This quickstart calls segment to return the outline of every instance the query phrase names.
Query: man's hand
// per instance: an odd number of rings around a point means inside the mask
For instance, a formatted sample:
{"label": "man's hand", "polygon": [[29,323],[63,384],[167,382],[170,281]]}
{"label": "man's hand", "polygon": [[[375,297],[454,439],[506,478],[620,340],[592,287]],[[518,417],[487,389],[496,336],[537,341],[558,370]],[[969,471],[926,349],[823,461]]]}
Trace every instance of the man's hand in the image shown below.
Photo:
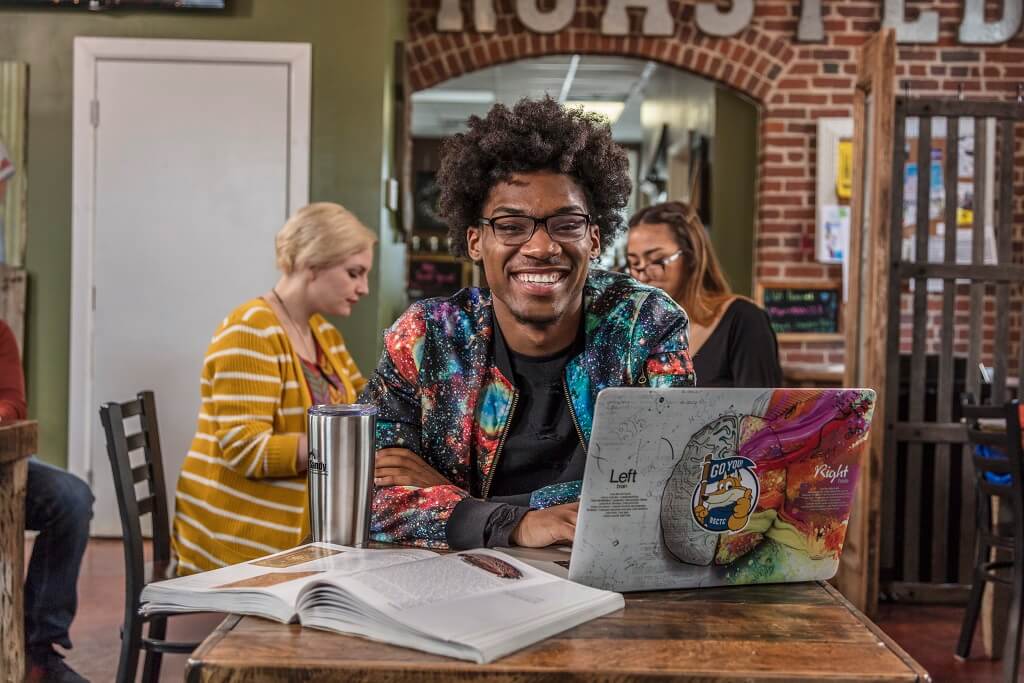
{"label": "man's hand", "polygon": [[399,486],[406,486],[427,487],[439,485],[451,485],[450,481],[445,478],[411,450],[402,448],[385,448],[377,451],[375,460],[374,483],[376,487]]}
{"label": "man's hand", "polygon": [[525,547],[543,547],[555,544],[571,544],[574,537],[576,525],[579,503],[575,502],[538,510],[530,511],[525,515],[511,535],[511,540],[514,545]]}

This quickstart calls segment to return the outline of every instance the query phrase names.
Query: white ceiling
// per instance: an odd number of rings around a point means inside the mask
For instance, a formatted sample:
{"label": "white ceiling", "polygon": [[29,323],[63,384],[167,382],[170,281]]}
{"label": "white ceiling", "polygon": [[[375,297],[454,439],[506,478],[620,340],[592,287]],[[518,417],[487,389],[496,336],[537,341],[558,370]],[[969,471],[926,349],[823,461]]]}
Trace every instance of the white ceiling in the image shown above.
{"label": "white ceiling", "polygon": [[447,136],[462,130],[469,114],[485,115],[495,101],[510,105],[524,97],[536,98],[547,94],[564,102],[596,101],[624,103],[624,110],[612,127],[615,139],[625,142],[639,142],[642,138],[640,108],[643,98],[644,87],[656,70],[665,68],[646,61],[621,57],[601,56],[559,55],[517,61],[480,70],[447,81],[435,87],[414,94],[412,100],[412,136],[432,138]]}

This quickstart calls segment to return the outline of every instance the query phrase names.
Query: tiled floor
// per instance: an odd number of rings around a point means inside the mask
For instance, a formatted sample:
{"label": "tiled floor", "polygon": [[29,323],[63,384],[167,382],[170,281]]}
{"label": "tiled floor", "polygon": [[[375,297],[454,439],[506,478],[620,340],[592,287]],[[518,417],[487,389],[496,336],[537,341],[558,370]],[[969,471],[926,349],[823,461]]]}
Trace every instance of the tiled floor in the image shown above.
{"label": "tiled floor", "polygon": [[[112,681],[116,671],[119,648],[119,629],[123,616],[123,559],[120,541],[93,539],[87,551],[79,583],[80,606],[71,634],[75,646],[66,659],[70,665],[95,683]],[[956,662],[952,656],[962,613],[961,608],[938,606],[911,606],[886,604],[881,607],[877,623],[929,671],[936,682],[957,681],[977,683],[999,680],[1000,662],[987,661],[977,656],[982,650],[979,637],[974,646],[975,656],[968,662]],[[214,615],[186,615],[170,619],[169,637],[182,640],[200,639],[214,628],[221,619]],[[182,681],[185,664],[185,656],[165,656],[161,681]]]}

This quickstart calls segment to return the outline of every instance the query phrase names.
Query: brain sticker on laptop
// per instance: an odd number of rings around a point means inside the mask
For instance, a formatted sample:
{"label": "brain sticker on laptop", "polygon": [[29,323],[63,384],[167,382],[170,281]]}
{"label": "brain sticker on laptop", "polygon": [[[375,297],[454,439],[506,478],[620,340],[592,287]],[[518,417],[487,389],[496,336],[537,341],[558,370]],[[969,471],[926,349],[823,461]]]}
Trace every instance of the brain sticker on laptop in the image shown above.
{"label": "brain sticker on laptop", "polygon": [[857,458],[865,436],[870,407],[868,397],[851,391],[837,394],[797,395],[780,389],[766,394],[757,407],[720,415],[693,432],[671,472],[662,495],[660,519],[664,548],[679,561],[689,564],[727,566],[770,540],[810,559],[836,558],[845,536],[847,518],[856,478]]}

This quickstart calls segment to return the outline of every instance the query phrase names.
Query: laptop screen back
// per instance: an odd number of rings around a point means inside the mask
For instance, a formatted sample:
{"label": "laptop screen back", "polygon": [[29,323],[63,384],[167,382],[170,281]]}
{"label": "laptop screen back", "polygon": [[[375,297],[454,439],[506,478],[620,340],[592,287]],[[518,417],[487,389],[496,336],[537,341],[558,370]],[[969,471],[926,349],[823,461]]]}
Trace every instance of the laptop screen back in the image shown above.
{"label": "laptop screen back", "polygon": [[616,388],[603,391],[598,399],[586,466],[569,578],[592,586],[623,591],[829,579],[837,570],[863,454],[866,450],[875,394],[869,389],[660,389]]}

